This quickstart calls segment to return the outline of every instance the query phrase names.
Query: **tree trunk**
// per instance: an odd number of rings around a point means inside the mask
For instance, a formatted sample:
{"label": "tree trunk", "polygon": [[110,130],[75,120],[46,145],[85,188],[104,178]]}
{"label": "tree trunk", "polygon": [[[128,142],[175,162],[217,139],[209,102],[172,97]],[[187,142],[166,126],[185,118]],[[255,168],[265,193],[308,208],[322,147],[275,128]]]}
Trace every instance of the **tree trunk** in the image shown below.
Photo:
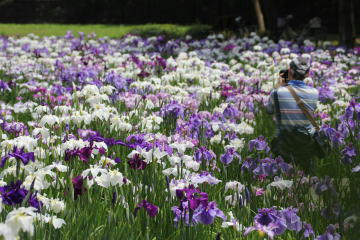
{"label": "tree trunk", "polygon": [[354,47],[355,43],[356,35],[355,23],[354,12],[354,7],[353,0],[339,0],[339,7],[338,11],[339,17],[339,29],[340,45],[344,45],[348,48],[350,48]]}
{"label": "tree trunk", "polygon": [[253,0],[255,12],[257,19],[258,25],[258,29],[260,34],[265,32],[266,30],[264,20],[263,14],[261,9],[260,0]]}

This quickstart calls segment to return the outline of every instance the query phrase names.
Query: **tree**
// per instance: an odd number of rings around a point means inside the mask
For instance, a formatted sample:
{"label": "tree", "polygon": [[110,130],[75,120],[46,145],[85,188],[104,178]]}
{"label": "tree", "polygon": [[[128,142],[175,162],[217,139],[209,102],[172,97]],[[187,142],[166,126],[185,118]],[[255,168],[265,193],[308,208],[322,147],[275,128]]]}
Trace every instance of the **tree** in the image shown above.
{"label": "tree", "polygon": [[263,14],[261,9],[260,0],[253,0],[254,7],[257,20],[258,24],[258,29],[260,34],[265,33],[266,30],[265,25]]}
{"label": "tree", "polygon": [[339,29],[340,45],[344,45],[348,48],[350,48],[354,47],[356,38],[355,20],[354,13],[354,5],[353,0],[338,0],[339,8],[338,7],[339,25]]}

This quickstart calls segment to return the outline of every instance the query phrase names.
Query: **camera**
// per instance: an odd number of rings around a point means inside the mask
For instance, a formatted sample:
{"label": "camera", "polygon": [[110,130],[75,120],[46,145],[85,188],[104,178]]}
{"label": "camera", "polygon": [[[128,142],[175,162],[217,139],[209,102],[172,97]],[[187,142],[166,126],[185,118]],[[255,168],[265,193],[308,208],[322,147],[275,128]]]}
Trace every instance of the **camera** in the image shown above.
{"label": "camera", "polygon": [[286,84],[288,81],[288,69],[282,69],[279,73],[279,74],[283,79],[284,77]]}

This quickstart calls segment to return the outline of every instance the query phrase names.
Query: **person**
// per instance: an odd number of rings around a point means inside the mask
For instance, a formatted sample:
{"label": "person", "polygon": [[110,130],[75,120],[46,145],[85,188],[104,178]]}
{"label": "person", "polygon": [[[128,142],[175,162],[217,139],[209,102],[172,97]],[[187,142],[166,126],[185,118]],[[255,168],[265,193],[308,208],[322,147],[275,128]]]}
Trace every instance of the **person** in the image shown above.
{"label": "person", "polygon": [[316,130],[311,122],[298,105],[295,99],[287,86],[292,88],[305,105],[309,112],[315,111],[317,104],[319,94],[317,89],[307,85],[303,80],[308,76],[310,69],[310,60],[304,57],[299,56],[290,62],[289,68],[285,71],[288,75],[286,79],[284,71],[281,72],[279,81],[276,87],[271,91],[269,101],[266,107],[267,113],[275,115],[276,123],[276,134],[271,143],[271,149],[275,156],[281,155],[285,161],[301,166],[305,172],[309,173],[316,157],[315,153],[316,149],[311,139]]}

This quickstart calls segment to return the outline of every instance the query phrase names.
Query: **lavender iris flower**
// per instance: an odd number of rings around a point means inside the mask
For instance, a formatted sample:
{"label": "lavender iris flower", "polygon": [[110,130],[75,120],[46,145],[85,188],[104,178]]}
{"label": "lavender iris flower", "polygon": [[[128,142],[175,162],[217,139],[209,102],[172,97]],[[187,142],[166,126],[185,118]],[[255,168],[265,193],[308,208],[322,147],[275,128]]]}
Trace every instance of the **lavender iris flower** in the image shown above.
{"label": "lavender iris flower", "polygon": [[226,218],[226,217],[222,211],[218,208],[217,207],[215,202],[210,202],[206,205],[208,206],[202,206],[198,208],[194,211],[194,215],[193,217],[196,222],[199,222],[206,225],[212,224],[214,221],[215,217],[218,217],[224,220],[225,222]]}
{"label": "lavender iris flower", "polygon": [[171,117],[175,119],[179,118],[179,117],[183,118],[184,116],[184,107],[176,102],[171,102],[163,107],[160,111],[161,116],[164,117]]}
{"label": "lavender iris flower", "polygon": [[93,137],[97,136],[101,136],[100,135],[97,131],[94,131],[90,129],[78,129],[77,132],[80,138],[84,139]]}
{"label": "lavender iris flower", "polygon": [[312,227],[311,224],[308,224],[304,222],[304,236],[305,238],[309,238],[310,236],[314,236],[314,232]]}
{"label": "lavender iris flower", "polygon": [[340,240],[341,238],[340,234],[336,233],[335,230],[335,226],[331,224],[327,227],[327,228],[324,234],[321,235],[316,238],[315,240]]}
{"label": "lavender iris flower", "polygon": [[335,98],[334,92],[327,86],[322,86],[324,87],[319,88],[319,99],[322,103],[326,102],[330,100],[334,100]]}
{"label": "lavender iris flower", "polygon": [[[246,235],[255,230],[263,232],[267,234],[271,239],[275,236],[283,234],[285,230],[289,230],[298,232],[302,230],[303,224],[300,219],[297,215],[298,210],[294,208],[289,208],[281,210],[277,210],[273,207],[271,208],[267,208],[259,209],[257,214],[254,219],[254,226],[246,229],[244,234]],[[310,231],[310,228],[307,229]]]}
{"label": "lavender iris flower", "polygon": [[269,152],[270,149],[265,139],[265,137],[261,136],[258,137],[258,138],[251,140],[250,139],[249,146],[249,151],[252,152],[255,150],[253,149],[260,151],[264,151]]}
{"label": "lavender iris flower", "polygon": [[194,155],[196,161],[198,162],[202,162],[204,159],[207,162],[209,162],[216,157],[215,153],[212,151],[207,149],[206,147],[202,146],[198,149],[197,149]]}
{"label": "lavender iris flower", "polygon": [[20,122],[3,122],[1,125],[1,126],[3,129],[5,131],[11,134],[15,134],[17,136],[22,135],[20,134],[28,135],[28,129],[24,123]]}
{"label": "lavender iris flower", "polygon": [[237,151],[236,152],[234,148],[230,148],[223,154],[222,154],[220,158],[221,162],[222,162],[226,165],[229,165],[233,160],[235,156],[240,162],[241,160],[241,156]]}
{"label": "lavender iris flower", "polygon": [[0,90],[3,91],[10,91],[11,90],[8,84],[5,82],[1,80],[0,81]]}
{"label": "lavender iris flower", "polygon": [[351,164],[353,159],[354,156],[355,158],[357,154],[356,153],[355,146],[354,148],[353,144],[349,143],[342,151],[342,155],[343,155],[341,159],[342,163],[347,164]]}
{"label": "lavender iris flower", "polygon": [[286,221],[287,229],[298,232],[301,231],[302,227],[302,223],[299,216],[297,215],[298,209],[292,208],[288,208],[281,211],[282,218],[283,217]]}

